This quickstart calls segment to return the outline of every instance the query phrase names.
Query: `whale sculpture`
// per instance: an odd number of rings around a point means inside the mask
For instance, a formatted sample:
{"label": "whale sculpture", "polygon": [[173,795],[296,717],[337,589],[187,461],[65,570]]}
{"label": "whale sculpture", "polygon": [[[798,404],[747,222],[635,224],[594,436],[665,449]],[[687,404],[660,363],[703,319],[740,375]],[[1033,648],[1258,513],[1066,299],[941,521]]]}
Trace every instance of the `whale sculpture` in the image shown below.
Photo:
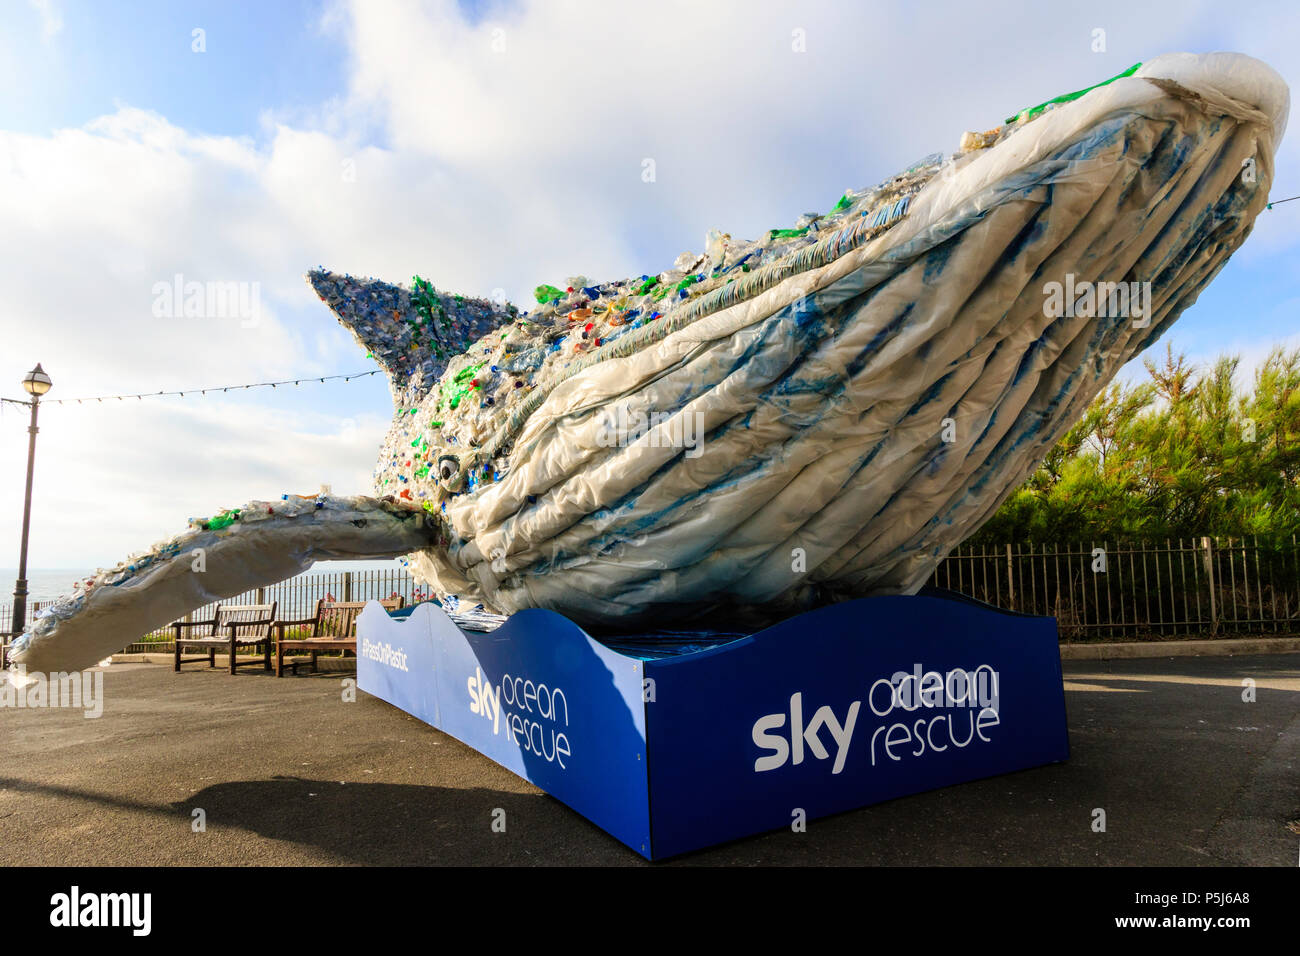
{"label": "whale sculpture", "polygon": [[1289,107],[1288,88],[1271,68],[1242,54],[1164,55],[1097,86],[1023,111],[991,131],[965,134],[957,153],[932,156],[872,189],[847,192],[831,210],[747,243],[712,232],[702,254],[685,253],[665,272],[606,284],[580,277],[538,289],[536,310],[446,294],[417,277],[409,288],[315,270],[310,283],[390,377],[396,412],[376,469],[374,497],[286,496],[192,522],[191,530],[100,575],[41,619],[17,641],[13,659],[34,671],[81,667],[204,603],[289,577],[319,559],[408,555],[413,574],[437,593],[504,613],[546,606],[591,627],[633,627],[682,619],[758,623],[849,596],[917,590],[950,549],[975,530],[1026,477],[1119,369],[1169,327],[1244,241],[1267,197]]}

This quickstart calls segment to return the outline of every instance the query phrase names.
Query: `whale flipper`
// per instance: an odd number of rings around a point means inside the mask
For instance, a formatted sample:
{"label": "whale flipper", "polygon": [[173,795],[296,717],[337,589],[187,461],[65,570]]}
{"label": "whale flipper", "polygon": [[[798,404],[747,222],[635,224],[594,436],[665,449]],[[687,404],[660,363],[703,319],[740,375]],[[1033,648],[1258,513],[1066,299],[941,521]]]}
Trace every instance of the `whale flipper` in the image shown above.
{"label": "whale flipper", "polygon": [[334,498],[321,495],[250,504],[202,522],[145,556],[98,575],[92,587],[52,606],[13,646],[11,661],[29,671],[51,673],[87,668],[130,643],[201,606],[232,597],[254,588],[273,584],[307,570],[318,559],[382,559],[436,546],[439,532],[424,511],[387,500],[367,497]]}

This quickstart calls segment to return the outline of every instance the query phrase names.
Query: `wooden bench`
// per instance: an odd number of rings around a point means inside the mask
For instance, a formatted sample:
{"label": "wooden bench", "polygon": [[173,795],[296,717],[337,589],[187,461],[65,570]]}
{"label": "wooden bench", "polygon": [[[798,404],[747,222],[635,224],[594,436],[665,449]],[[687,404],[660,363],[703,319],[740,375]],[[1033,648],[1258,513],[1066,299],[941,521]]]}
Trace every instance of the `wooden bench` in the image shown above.
{"label": "wooden bench", "polygon": [[[182,658],[182,650],[206,650],[209,667],[215,667],[215,656],[218,649],[227,649],[229,653],[229,674],[235,674],[237,667],[257,663],[258,659],[238,661],[236,655],[237,646],[264,645],[264,652],[261,659],[265,670],[271,670],[272,630],[278,603],[258,605],[217,605],[212,619],[199,621],[175,621],[170,626],[174,632],[174,670],[179,672],[183,663],[203,661],[203,657]],[[182,636],[183,631],[196,628],[204,631],[198,636]]]}
{"label": "wooden bench", "polygon": [[[324,651],[357,652],[356,624],[358,615],[368,602],[351,602],[329,601],[322,599],[317,602],[314,615],[306,619],[277,621],[274,626],[276,631],[276,677],[282,677],[285,664],[285,650],[310,651],[310,661],[313,673],[318,669],[317,656]],[[398,597],[378,601],[387,611],[403,608],[404,598]],[[292,626],[308,628],[308,637],[285,638],[284,629]],[[292,673],[296,674],[297,665],[307,662],[299,657],[288,662]]]}

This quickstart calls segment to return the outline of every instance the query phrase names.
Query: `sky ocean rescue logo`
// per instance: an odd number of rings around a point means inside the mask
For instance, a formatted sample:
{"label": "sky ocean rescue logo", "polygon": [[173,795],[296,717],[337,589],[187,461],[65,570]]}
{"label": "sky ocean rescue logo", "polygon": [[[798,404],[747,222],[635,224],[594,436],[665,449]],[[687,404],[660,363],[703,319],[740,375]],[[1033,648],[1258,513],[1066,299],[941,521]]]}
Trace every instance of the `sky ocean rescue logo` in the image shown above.
{"label": "sky ocean rescue logo", "polygon": [[[990,665],[984,664],[969,672],[958,667],[943,675],[936,671],[923,672],[921,664],[915,664],[912,673],[900,672],[873,682],[865,698],[869,710],[876,718],[889,718],[897,709],[909,713],[921,710],[929,712],[914,721],[881,722],[869,735],[870,763],[875,767],[878,757],[900,762],[905,756],[920,757],[928,750],[938,753],[953,747],[961,750],[975,741],[992,742],[984,732],[1000,724],[999,676]],[[787,711],[764,715],[752,724],[751,739],[764,755],[754,760],[754,772],[764,772],[802,763],[809,752],[818,760],[832,759],[828,743],[835,749],[831,772],[834,776],[844,771],[863,701],[851,701],[841,718],[830,703],[816,708],[806,723],[803,693],[798,691],[790,697]],[[916,749],[895,754],[894,749],[913,743]]]}
{"label": "sky ocean rescue logo", "polygon": [[529,678],[506,675],[494,687],[489,680],[485,680],[480,668],[476,667],[475,674],[466,679],[471,713],[492,721],[494,736],[504,728],[507,738],[526,754],[534,754],[565,769],[564,758],[572,756],[570,741],[560,727],[561,713],[565,729],[569,724],[568,699],[560,687],[552,688]]}

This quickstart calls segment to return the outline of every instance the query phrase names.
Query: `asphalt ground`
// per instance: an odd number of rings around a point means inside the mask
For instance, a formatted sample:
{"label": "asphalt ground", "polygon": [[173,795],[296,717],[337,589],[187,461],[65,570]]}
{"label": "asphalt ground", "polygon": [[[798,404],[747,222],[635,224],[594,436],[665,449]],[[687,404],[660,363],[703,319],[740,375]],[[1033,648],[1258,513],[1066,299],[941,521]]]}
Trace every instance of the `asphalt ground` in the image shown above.
{"label": "asphalt ground", "polygon": [[[105,669],[103,716],[87,720],[79,709],[0,709],[0,865],[150,865],[651,865],[556,800],[455,740],[362,691],[345,703],[340,672],[277,679],[251,667],[234,676],[192,665],[180,674],[157,664],[115,664]],[[1072,755],[1067,762],[934,791],[810,822],[805,832],[778,831],[687,855],[658,865],[1296,865],[1300,860],[1300,653],[1064,663]],[[1255,681],[1255,701],[1243,701],[1243,679]],[[1098,808],[1105,810],[1105,833],[1093,830]],[[505,810],[505,833],[493,831],[500,810]],[[194,832],[195,810],[201,810],[206,829]]]}

